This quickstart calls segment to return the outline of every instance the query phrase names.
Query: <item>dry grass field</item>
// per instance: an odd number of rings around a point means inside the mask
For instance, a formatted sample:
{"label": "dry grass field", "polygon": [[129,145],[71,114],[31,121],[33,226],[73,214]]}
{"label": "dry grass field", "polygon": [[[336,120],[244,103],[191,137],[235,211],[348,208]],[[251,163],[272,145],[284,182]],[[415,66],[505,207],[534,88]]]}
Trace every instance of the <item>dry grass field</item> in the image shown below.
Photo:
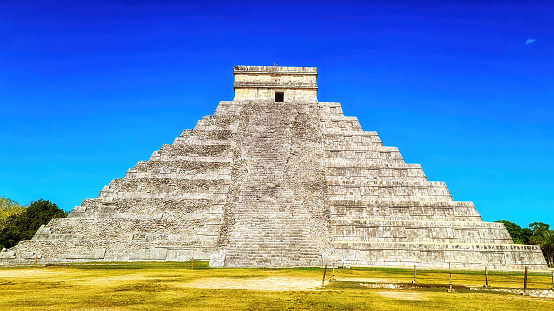
{"label": "dry grass field", "polygon": [[[460,289],[451,294],[437,285],[447,285],[449,281],[448,271],[418,271],[417,279],[420,284],[437,284],[426,288],[398,289],[372,289],[362,284],[379,282],[392,283],[411,283],[414,271],[407,269],[369,268],[335,269],[335,282],[326,282],[325,288],[321,290],[323,268],[273,269],[209,269],[206,262],[195,262],[193,271],[190,263],[167,263],[124,263],[39,267],[10,267],[0,268],[0,304],[2,310],[230,310],[463,310],[554,310],[554,300],[517,295]],[[489,276],[489,283],[494,287],[523,287],[523,277],[521,273],[491,272]],[[483,272],[463,271],[454,271],[453,284],[468,286],[482,286],[485,282]],[[530,273],[529,288],[552,288],[551,275]],[[332,270],[328,269],[328,280],[332,275]]]}

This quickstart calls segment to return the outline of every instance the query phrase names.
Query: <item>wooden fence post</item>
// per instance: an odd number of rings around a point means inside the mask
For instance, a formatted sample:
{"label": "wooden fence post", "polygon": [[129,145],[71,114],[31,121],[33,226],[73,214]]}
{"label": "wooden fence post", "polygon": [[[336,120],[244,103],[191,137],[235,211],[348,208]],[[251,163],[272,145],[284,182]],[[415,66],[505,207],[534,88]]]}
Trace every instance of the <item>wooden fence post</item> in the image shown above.
{"label": "wooden fence post", "polygon": [[485,266],[485,280],[486,282],[485,287],[490,287],[488,281],[488,275],[487,266]]}
{"label": "wooden fence post", "polygon": [[527,291],[527,284],[528,272],[528,268],[529,267],[525,266],[524,279],[524,289],[523,294],[525,295]]}
{"label": "wooden fence post", "polygon": [[453,291],[452,288],[452,278],[451,263],[449,263],[449,273],[450,277],[449,288],[448,292],[452,292]]}
{"label": "wooden fence post", "polygon": [[327,264],[325,264],[323,277],[322,282],[322,288],[324,288],[325,277],[327,268]]}

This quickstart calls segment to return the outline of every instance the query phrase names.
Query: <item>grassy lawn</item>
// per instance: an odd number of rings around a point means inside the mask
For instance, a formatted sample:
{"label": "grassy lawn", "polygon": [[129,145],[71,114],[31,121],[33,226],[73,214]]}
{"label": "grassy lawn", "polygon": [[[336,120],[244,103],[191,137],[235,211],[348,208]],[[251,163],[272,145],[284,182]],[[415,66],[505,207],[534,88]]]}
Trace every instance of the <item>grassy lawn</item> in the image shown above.
{"label": "grassy lawn", "polygon": [[[261,310],[481,310],[554,310],[554,300],[525,297],[517,295],[461,290],[451,294],[440,288],[425,288],[397,290],[367,288],[359,284],[372,282],[411,283],[414,271],[407,269],[375,268],[335,269],[336,282],[327,283],[324,290],[319,289],[323,272],[321,268],[275,269],[209,269],[206,262],[195,262],[195,269],[191,271],[191,263],[155,263],[88,264],[65,266],[0,268],[0,305],[3,310]],[[489,284],[496,287],[521,287],[523,283],[522,273],[489,273]],[[453,275],[453,284],[479,286],[484,284],[483,272],[457,271]],[[448,285],[448,271],[418,271],[417,278],[419,283]],[[552,288],[550,274],[533,274],[529,278],[529,288]],[[332,271],[328,269],[328,276],[332,276]]]}
{"label": "grassy lawn", "polygon": [[[413,270],[408,269],[388,268],[364,268],[359,267],[351,269],[341,269],[335,270],[338,280],[343,280],[368,277],[377,282],[404,283],[411,283],[413,279]],[[488,278],[489,286],[508,288],[523,288],[524,276],[524,272],[506,272],[488,271]],[[485,278],[484,271],[472,271],[464,270],[460,271],[452,270],[452,283],[467,286],[481,286],[485,285]],[[416,279],[418,283],[427,284],[449,284],[449,275],[448,271],[440,270],[416,270]],[[553,287],[551,274],[546,272],[542,273],[530,272],[528,275],[528,288],[545,289],[550,289]]]}

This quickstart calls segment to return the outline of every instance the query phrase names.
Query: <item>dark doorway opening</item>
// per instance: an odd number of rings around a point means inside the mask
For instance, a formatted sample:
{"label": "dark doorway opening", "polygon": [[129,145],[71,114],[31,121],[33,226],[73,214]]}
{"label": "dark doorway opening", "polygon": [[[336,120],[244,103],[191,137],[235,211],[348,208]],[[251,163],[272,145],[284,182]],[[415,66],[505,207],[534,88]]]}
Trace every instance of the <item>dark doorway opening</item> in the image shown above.
{"label": "dark doorway opening", "polygon": [[276,92],[275,95],[275,102],[284,102],[284,92]]}

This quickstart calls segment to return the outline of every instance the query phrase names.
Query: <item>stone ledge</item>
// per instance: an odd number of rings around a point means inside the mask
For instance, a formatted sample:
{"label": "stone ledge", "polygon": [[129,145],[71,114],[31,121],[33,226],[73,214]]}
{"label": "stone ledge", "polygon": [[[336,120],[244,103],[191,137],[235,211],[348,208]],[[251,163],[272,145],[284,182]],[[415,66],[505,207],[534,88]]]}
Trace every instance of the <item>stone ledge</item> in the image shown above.
{"label": "stone ledge", "polygon": [[242,73],[251,74],[262,73],[283,74],[290,75],[294,74],[307,75],[317,75],[318,67],[297,67],[275,66],[234,66],[234,73]]}
{"label": "stone ledge", "polygon": [[234,89],[241,88],[275,88],[280,89],[278,88],[287,89],[311,89],[318,90],[318,83],[290,83],[268,82],[234,82]]}

